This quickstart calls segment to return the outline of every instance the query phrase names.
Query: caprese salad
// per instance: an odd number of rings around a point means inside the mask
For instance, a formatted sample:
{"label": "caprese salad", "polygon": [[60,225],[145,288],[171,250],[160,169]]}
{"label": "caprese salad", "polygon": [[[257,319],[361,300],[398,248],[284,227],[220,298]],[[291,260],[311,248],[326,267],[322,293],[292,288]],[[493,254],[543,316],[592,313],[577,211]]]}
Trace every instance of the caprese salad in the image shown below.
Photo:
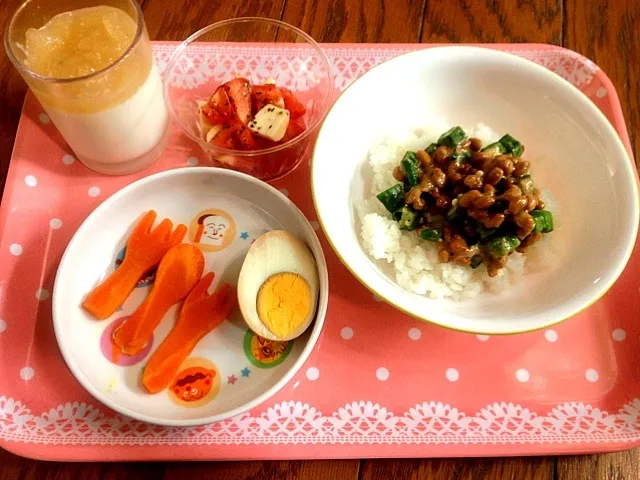
{"label": "caprese salad", "polygon": [[289,89],[276,86],[274,81],[259,85],[251,85],[246,78],[236,78],[219,86],[208,100],[197,101],[202,138],[208,143],[223,148],[235,150],[257,150],[269,148],[286,142],[300,135],[305,129],[304,117],[306,108]]}

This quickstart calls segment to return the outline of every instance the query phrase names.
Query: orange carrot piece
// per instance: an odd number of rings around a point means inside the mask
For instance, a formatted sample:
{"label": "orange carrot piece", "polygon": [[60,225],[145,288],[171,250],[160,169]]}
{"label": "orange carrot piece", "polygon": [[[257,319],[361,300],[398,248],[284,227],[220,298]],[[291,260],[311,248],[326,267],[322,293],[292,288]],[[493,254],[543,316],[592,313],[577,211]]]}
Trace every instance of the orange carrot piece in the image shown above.
{"label": "orange carrot piece", "polygon": [[176,325],[154,353],[144,370],[142,382],[149,393],[158,393],[167,387],[178,372],[180,366],[193,350],[200,340],[224,321],[228,317],[236,303],[235,293],[229,284],[222,284],[212,296],[206,293],[214,277],[214,273],[208,273],[201,280],[184,302]]}
{"label": "orange carrot piece", "polygon": [[134,355],[140,352],[146,345],[158,324],[171,306],[185,298],[198,282],[204,269],[204,257],[200,249],[190,244],[180,244],[170,249],[162,259],[158,268],[154,285],[149,295],[136,311],[113,333],[113,340],[115,345],[128,355]]}
{"label": "orange carrot piece", "polygon": [[187,226],[179,224],[172,233],[173,223],[165,218],[156,229],[151,231],[152,227],[157,215],[155,211],[151,210],[145,214],[136,226],[128,240],[125,256],[119,268],[100,284],[91,291],[81,305],[97,319],[105,319],[112,315],[124,302],[133,290],[138,281],[142,278],[158,264],[169,249],[181,242],[187,231]]}

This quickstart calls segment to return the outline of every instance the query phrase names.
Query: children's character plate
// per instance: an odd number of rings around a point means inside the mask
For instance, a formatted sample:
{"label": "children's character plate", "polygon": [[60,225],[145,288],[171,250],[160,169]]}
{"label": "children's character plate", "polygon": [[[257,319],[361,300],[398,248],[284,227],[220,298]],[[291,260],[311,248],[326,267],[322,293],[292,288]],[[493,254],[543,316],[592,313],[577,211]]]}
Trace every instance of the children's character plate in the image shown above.
{"label": "children's character plate", "polygon": [[[221,420],[249,410],[274,394],[295,374],[311,352],[322,328],[328,297],[328,278],[324,256],[318,239],[311,225],[294,204],[276,189],[245,175],[229,171],[205,167],[179,169],[157,174],[134,183],[114,195],[97,208],[81,226],[67,247],[56,278],[53,301],[54,328],[59,345],[67,364],[80,383],[98,400],[122,414],[152,423],[167,425],[197,425]],[[155,286],[153,272],[141,279],[134,290],[117,312],[105,320],[97,320],[82,308],[82,301],[90,290],[121,264],[127,239],[142,215],[149,210],[157,211],[158,219],[167,218],[187,226],[189,230],[183,241],[201,249],[205,259],[205,272],[215,272],[211,292],[224,281],[235,286],[247,251],[254,240],[267,231],[281,229],[291,232],[307,244],[316,259],[320,280],[319,306],[315,322],[302,336],[288,342],[274,342],[258,336],[248,328],[236,307],[229,318],[202,339],[181,366],[166,390],[152,395],[141,384],[142,372],[150,357],[175,324],[180,304],[173,305],[165,315],[144,348],[135,355],[125,355],[112,343],[113,332],[134,312]]]}

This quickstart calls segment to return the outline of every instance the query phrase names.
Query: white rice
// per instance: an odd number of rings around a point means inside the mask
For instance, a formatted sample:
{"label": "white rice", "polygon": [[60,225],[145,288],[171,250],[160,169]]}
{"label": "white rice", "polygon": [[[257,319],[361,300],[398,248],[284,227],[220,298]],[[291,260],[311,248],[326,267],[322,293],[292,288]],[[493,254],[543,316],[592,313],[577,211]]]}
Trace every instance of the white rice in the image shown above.
{"label": "white rice", "polygon": [[[419,239],[414,231],[402,231],[376,197],[378,193],[396,184],[392,173],[406,152],[425,148],[453,125],[442,124],[417,129],[406,135],[389,136],[380,143],[372,147],[369,153],[369,164],[372,176],[370,195],[355,205],[361,224],[361,237],[364,249],[403,288],[408,291],[435,299],[450,298],[457,300],[476,297],[485,290],[498,293],[522,276],[526,259],[524,255],[516,252],[510,255],[507,266],[494,278],[488,276],[486,266],[482,265],[475,270],[452,263],[441,263],[438,259],[439,245]],[[469,136],[480,138],[485,145],[496,141],[501,137],[483,123],[473,127],[461,125]],[[538,242],[530,251],[537,250]]]}

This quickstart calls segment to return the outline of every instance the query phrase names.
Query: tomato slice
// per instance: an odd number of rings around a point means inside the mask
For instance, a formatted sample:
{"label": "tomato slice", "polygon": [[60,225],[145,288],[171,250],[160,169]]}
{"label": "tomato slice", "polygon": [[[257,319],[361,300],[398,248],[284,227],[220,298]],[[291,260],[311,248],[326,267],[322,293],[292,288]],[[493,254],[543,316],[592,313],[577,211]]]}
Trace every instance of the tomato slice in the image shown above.
{"label": "tomato slice", "polygon": [[201,110],[202,114],[206,117],[208,121],[214,125],[218,125],[224,123],[224,117],[218,113],[218,111],[213,108],[208,103],[203,106]]}
{"label": "tomato slice", "polygon": [[231,118],[235,115],[235,111],[226,90],[223,85],[218,87],[214,93],[210,98],[208,104],[218,115],[224,118]]}
{"label": "tomato slice", "polygon": [[225,123],[220,131],[213,138],[210,143],[219,147],[229,149],[235,149],[234,133],[235,129],[233,125],[229,123]]}
{"label": "tomato slice", "polygon": [[285,108],[290,112],[291,119],[296,119],[302,117],[306,112],[306,108],[295,96],[289,89],[282,87],[280,89],[282,93],[284,101]]}
{"label": "tomato slice", "polygon": [[245,150],[253,150],[257,147],[253,136],[251,132],[247,126],[243,124],[236,126],[236,139],[240,149]]}
{"label": "tomato slice", "polygon": [[255,136],[254,139],[256,147],[256,149],[265,149],[273,147],[279,144],[266,138],[259,136]]}
{"label": "tomato slice", "polygon": [[284,109],[284,99],[282,93],[279,88],[272,84],[268,84],[264,85],[252,85],[251,92],[252,110],[254,115],[266,105],[274,105]]}
{"label": "tomato slice", "polygon": [[280,142],[283,143],[288,141],[296,137],[304,132],[304,126],[297,122],[292,118],[291,119],[288,125],[284,136]]}
{"label": "tomato slice", "polygon": [[241,78],[237,78],[223,84],[223,87],[229,99],[235,114],[242,123],[246,125],[251,120],[251,86],[247,79]]}
{"label": "tomato slice", "polygon": [[214,137],[211,141],[212,144],[222,148],[240,150],[252,150],[256,148],[256,144],[252,134],[248,128],[236,118],[232,118],[224,123],[221,130]]}

